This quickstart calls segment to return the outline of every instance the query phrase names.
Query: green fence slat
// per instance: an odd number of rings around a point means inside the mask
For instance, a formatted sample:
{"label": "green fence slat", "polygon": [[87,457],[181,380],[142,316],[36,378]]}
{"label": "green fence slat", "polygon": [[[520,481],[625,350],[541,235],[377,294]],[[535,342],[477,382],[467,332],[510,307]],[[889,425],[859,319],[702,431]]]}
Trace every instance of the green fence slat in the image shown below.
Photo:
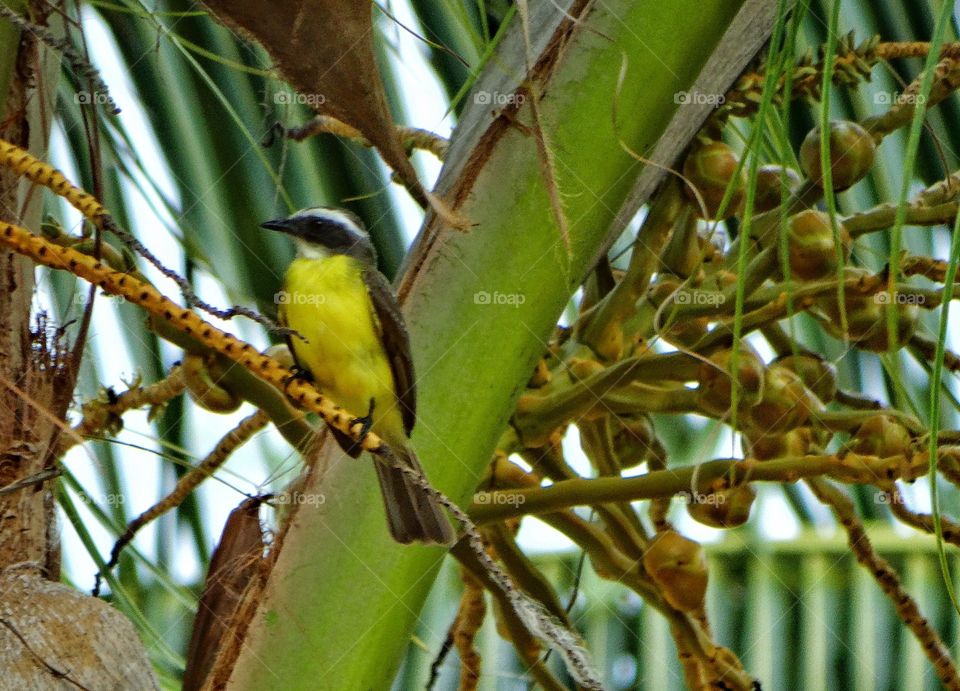
{"label": "green fence slat", "polygon": [[854,653],[852,662],[853,688],[857,691],[871,691],[879,686],[879,675],[878,634],[883,611],[878,607],[876,582],[864,569],[853,567],[852,575],[851,649]]}
{"label": "green fence slat", "polygon": [[[902,648],[899,664],[900,677],[898,687],[908,691],[940,688],[935,675],[917,640],[906,627],[901,627]],[[902,578],[903,585],[914,597],[922,615],[928,616],[931,606],[931,585],[937,582],[939,570],[934,571],[930,558],[922,554],[911,554],[906,557]]]}
{"label": "green fence slat", "polygon": [[832,561],[820,554],[811,555],[803,564],[802,571],[801,613],[802,629],[802,677],[807,688],[832,688],[828,682],[828,646],[831,633],[827,620],[830,615],[827,609],[829,602],[825,586]]}
{"label": "green fence slat", "polygon": [[678,677],[679,671],[675,665],[676,651],[670,636],[669,626],[663,617],[650,607],[644,607],[641,617],[641,650],[640,655],[641,663],[638,676],[638,689],[654,691],[682,688],[682,680]]}
{"label": "green fence slat", "polygon": [[760,555],[750,560],[752,567],[748,572],[746,599],[747,608],[747,629],[743,642],[744,664],[756,678],[760,680],[764,688],[784,688],[784,678],[782,665],[786,662],[786,632],[782,622],[783,616],[792,616],[786,609],[787,605],[781,593],[783,586],[775,571],[777,565],[776,558],[768,555]]}

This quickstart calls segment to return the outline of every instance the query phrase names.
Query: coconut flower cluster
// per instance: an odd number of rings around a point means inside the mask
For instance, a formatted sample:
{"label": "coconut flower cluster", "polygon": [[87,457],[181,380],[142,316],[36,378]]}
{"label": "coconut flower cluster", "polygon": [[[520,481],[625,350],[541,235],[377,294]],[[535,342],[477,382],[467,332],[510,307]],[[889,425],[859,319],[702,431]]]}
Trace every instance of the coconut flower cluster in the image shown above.
{"label": "coconut flower cluster", "polygon": [[[927,366],[937,346],[918,330],[922,309],[940,309],[947,266],[943,258],[903,255],[886,267],[870,269],[859,238],[895,225],[892,205],[839,213],[833,196],[860,184],[872,171],[885,136],[909,123],[910,102],[895,103],[888,113],[858,122],[840,120],[810,130],[786,161],[771,161],[732,145],[722,122],[710,121],[676,170],[651,201],[628,252],[604,258],[584,283],[573,324],[558,328],[519,401],[483,489],[508,496],[514,490],[529,498],[549,482],[556,511],[546,512],[547,500],[537,503],[536,514],[586,549],[599,573],[629,584],[669,618],[678,650],[700,660],[700,673],[714,663],[729,671],[743,668],[730,652],[716,647],[712,662],[702,662],[703,639],[710,636],[703,604],[710,572],[704,550],[675,526],[679,509],[704,526],[728,530],[749,522],[757,494],[749,468],[778,468],[763,477],[794,483],[811,465],[839,470],[806,480],[813,494],[830,509],[851,538],[851,548],[901,612],[913,611],[894,573],[865,546],[854,506],[835,481],[868,482],[887,497],[897,497],[896,481],[911,482],[926,471],[929,430],[920,419],[841,385],[835,363],[793,333],[799,319],[834,344],[834,352],[911,357]],[[743,442],[736,473],[699,482],[694,468],[689,491],[667,481],[678,467],[662,437],[678,417],[694,415],[728,426]],[[959,172],[912,198],[905,213],[908,225],[930,226],[951,223],[960,201]],[[623,477],[628,469],[640,504],[611,488],[611,501],[591,503],[591,515],[574,513],[564,501],[566,491],[588,494],[589,484]],[[960,84],[960,67],[946,59],[939,66],[929,103],[934,106]],[[587,478],[574,471],[560,441],[574,425],[593,471]],[[904,622],[931,652],[943,648],[935,632],[921,617],[903,614]],[[955,433],[948,433],[935,459],[946,469],[956,465]],[[929,532],[933,523],[890,499],[896,517]],[[950,685],[957,672],[930,652],[942,681]],[[523,508],[508,512],[475,506],[481,522],[487,514],[523,516]],[[918,274],[938,284],[933,290],[911,281]],[[518,456],[533,469],[527,472],[507,459]]]}

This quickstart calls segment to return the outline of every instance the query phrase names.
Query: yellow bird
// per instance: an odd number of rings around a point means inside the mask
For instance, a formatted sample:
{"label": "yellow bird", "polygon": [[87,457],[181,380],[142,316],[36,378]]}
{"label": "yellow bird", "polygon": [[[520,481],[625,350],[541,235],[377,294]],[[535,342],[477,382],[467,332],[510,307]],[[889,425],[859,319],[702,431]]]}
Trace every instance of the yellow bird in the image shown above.
{"label": "yellow bird", "polygon": [[[421,470],[408,439],[416,418],[415,383],[408,336],[403,318],[389,282],[377,269],[375,249],[360,219],[347,210],[319,207],[302,210],[288,218],[265,222],[262,227],[291,235],[297,247],[297,256],[286,273],[279,306],[279,321],[296,332],[287,339],[298,368],[309,374],[321,391],[347,410],[366,417],[362,420],[394,450],[400,462]],[[450,544],[454,536],[451,526],[437,502],[409,479],[402,471],[375,462],[391,534],[400,543],[420,542]],[[350,437],[330,428],[342,448],[353,457],[360,453]]]}

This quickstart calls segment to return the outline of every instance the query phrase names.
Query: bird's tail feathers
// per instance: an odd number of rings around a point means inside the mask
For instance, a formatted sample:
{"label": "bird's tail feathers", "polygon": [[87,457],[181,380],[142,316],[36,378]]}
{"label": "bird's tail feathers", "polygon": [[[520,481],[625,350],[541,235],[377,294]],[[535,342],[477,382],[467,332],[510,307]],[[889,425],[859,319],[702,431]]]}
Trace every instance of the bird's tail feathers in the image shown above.
{"label": "bird's tail feathers", "polygon": [[[390,467],[377,459],[375,465],[384,501],[390,531],[395,540],[402,543],[418,542],[451,545],[456,537],[452,527],[441,506],[434,497],[415,484],[412,478],[398,468]],[[422,474],[422,469],[413,451],[404,445],[396,444],[393,448],[400,463],[415,469]]]}

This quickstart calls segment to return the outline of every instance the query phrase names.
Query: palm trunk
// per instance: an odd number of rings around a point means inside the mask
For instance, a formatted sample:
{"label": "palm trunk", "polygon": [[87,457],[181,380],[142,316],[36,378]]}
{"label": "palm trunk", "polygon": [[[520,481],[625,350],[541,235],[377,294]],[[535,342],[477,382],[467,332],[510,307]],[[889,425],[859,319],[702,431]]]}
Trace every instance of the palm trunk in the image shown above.
{"label": "palm trunk", "polygon": [[[4,249],[0,253],[0,488],[11,490],[0,493],[0,601],[4,627],[0,627],[0,669],[4,670],[4,685],[13,688],[48,688],[65,684],[82,688],[155,688],[156,683],[144,649],[130,621],[107,604],[60,583],[60,551],[55,509],[56,458],[54,452],[75,382],[75,366],[83,350],[68,349],[40,315],[31,325],[31,309],[35,286],[33,263]],[[0,18],[0,93],[3,97],[0,120],[0,137],[28,149],[40,159],[48,159],[48,141],[60,72],[59,55],[35,39],[31,31],[22,34]],[[43,201],[41,189],[24,182],[5,169],[0,169],[0,219],[29,228],[39,228]],[[32,21],[45,27],[48,17],[59,29],[59,18],[43,3],[34,3]],[[15,3],[14,11],[26,17],[26,4]]]}
{"label": "palm trunk", "polygon": [[[54,400],[53,386],[60,358],[44,333],[31,334],[30,318],[34,287],[33,264],[21,256],[5,250],[0,251],[0,420],[0,449],[4,449],[0,467],[0,488],[36,476],[52,467],[48,452],[56,427],[43,413],[50,410]],[[46,151],[58,67],[55,61],[45,70],[45,62],[52,56],[34,40],[22,40],[18,31],[5,22],[0,29],[0,63],[7,71],[0,76],[0,84],[6,84],[0,126],[0,137],[28,149],[43,158]],[[55,539],[52,483],[49,479],[22,491],[0,494],[0,516],[5,517],[0,535],[0,567],[26,562],[36,564],[47,578],[59,579],[58,547]],[[4,168],[0,172],[0,219],[36,228],[42,215],[41,191],[22,181]],[[54,77],[53,87],[44,78],[50,74]]]}
{"label": "palm trunk", "polygon": [[[531,2],[526,44],[519,17],[474,88],[450,149],[437,191],[474,225],[466,232],[442,228],[431,217],[420,236],[401,290],[419,376],[419,421],[412,440],[431,481],[463,506],[469,502],[517,399],[568,300],[610,240],[610,231],[642,203],[652,180],[638,177],[642,164],[625,152],[623,145],[647,157],[678,109],[676,92],[690,89],[742,5],[693,1],[644,3],[616,0],[608,3],[574,2],[562,14],[553,2]],[[336,458],[306,491],[324,495],[324,504],[295,513],[229,682],[239,689],[388,689],[418,622],[418,614],[445,555],[442,549],[392,544],[385,527],[371,461]],[[769,33],[771,2],[748,2],[744,14],[759,14],[761,29],[737,29],[736,49],[710,85],[720,94]],[[704,113],[690,112],[684,136],[691,137]],[[444,632],[422,631],[428,644],[438,648]],[[685,144],[679,135],[672,143],[674,157]]]}

